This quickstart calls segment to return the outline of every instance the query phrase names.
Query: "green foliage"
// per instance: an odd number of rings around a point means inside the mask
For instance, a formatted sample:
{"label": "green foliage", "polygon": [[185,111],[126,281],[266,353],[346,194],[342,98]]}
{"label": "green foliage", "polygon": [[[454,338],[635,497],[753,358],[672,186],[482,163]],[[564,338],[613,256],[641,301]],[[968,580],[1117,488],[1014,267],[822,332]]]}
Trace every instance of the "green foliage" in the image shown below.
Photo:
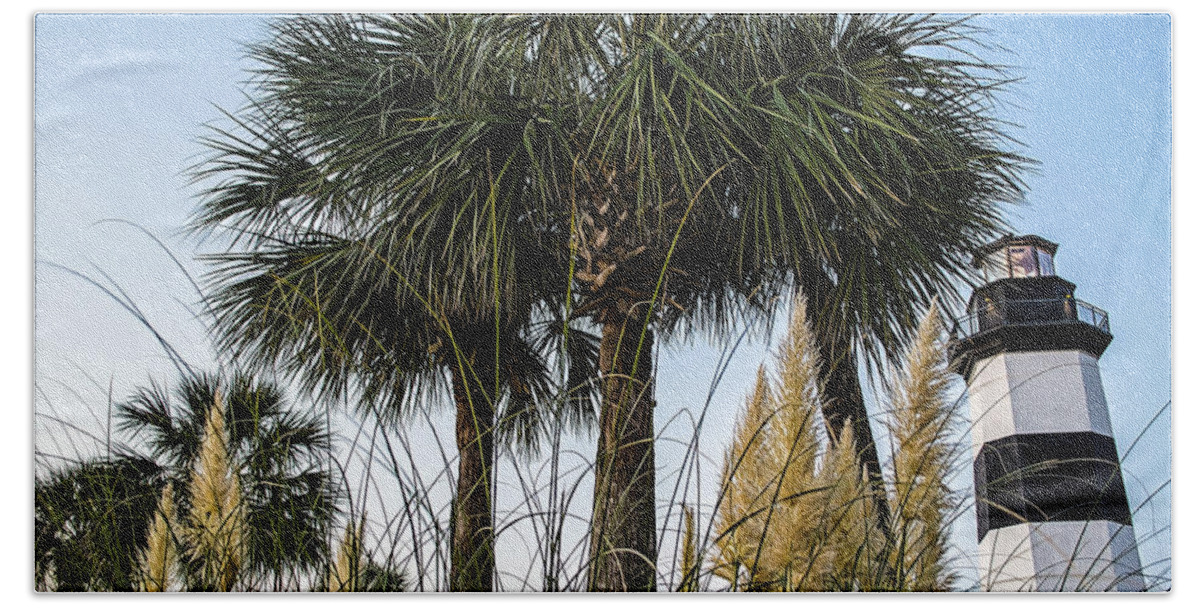
{"label": "green foliage", "polygon": [[66,467],[35,481],[34,512],[34,554],[35,588],[42,590],[71,591],[134,591],[138,583],[132,578],[138,567],[139,553],[145,546],[147,528],[153,517],[163,481],[162,469],[152,461],[132,455],[120,455],[108,458],[91,460]]}
{"label": "green foliage", "polygon": [[[212,298],[221,349],[236,353],[247,366],[276,370],[296,380],[301,390],[330,399],[352,396],[359,408],[392,420],[411,413],[415,407],[445,400],[450,395],[446,371],[462,376],[477,397],[492,405],[505,405],[498,415],[499,432],[525,447],[536,448],[542,429],[542,404],[563,402],[563,415],[580,429],[591,423],[593,406],[588,371],[595,368],[595,338],[549,317],[529,327],[514,322],[483,318],[472,312],[442,308],[414,296],[413,287],[394,265],[388,252],[371,249],[367,243],[318,234],[291,242],[267,242],[251,252],[222,254],[209,258],[218,264]],[[568,370],[565,400],[559,397],[555,360]]]}
{"label": "green foliage", "polygon": [[282,576],[318,567],[326,560],[327,530],[336,511],[336,497],[329,471],[323,463],[330,443],[322,421],[314,414],[288,408],[279,389],[271,384],[256,381],[249,376],[237,373],[228,381],[207,374],[182,379],[172,395],[159,385],[141,389],[128,401],[119,405],[116,412],[117,428],[138,437],[150,451],[149,458],[161,463],[179,488],[188,487],[194,472],[193,464],[200,452],[206,418],[218,389],[226,401],[225,426],[230,437],[229,454],[239,476],[246,513],[249,568],[254,575]]}
{"label": "green foliage", "polygon": [[[365,558],[365,562],[361,567],[359,582],[356,588],[342,590],[367,593],[398,593],[412,591],[412,586],[408,576],[400,569],[380,564],[369,558]],[[327,581],[319,581],[309,590],[315,592],[329,592]]]}
{"label": "green foliage", "polygon": [[[695,326],[719,330],[748,311],[737,301],[768,302],[782,271],[813,297],[815,330],[831,343],[860,342],[893,356],[935,294],[952,292],[954,281],[965,277],[972,248],[1000,233],[1000,202],[1015,200],[1027,161],[1005,150],[1008,141],[988,111],[1004,73],[969,56],[974,32],[966,22],[929,17],[869,15],[516,15],[301,16],[276,23],[273,39],[251,51],[261,63],[252,104],[234,117],[239,130],[217,132],[207,141],[216,154],[196,170],[198,179],[217,178],[195,219],[196,227],[223,228],[251,253],[223,255],[219,286],[257,277],[255,296],[230,286],[217,307],[227,342],[243,355],[258,352],[297,368],[312,386],[343,387],[350,369],[372,394],[405,395],[411,379],[374,376],[421,370],[420,351],[458,327],[442,315],[520,326],[539,302],[597,312],[623,291],[652,301],[657,326],[668,331]],[[388,336],[387,325],[312,297],[341,286],[383,296],[383,314],[413,335],[411,353]],[[311,242],[332,238],[353,251],[314,290],[267,258],[320,262],[305,253]],[[302,319],[287,348],[282,332],[246,327],[256,313],[275,313]],[[358,262],[373,258],[385,263],[386,272]]]}
{"label": "green foliage", "polygon": [[378,564],[369,560],[361,575],[362,579],[361,591],[372,593],[393,593],[409,591],[409,585],[406,575],[400,570]]}
{"label": "green foliage", "polygon": [[[328,469],[323,464],[329,440],[318,417],[287,408],[278,387],[238,374],[226,382],[211,374],[183,378],[172,396],[158,384],[142,389],[115,410],[117,426],[149,452],[81,462],[35,482],[35,567],[38,585],[63,590],[133,590],[140,552],[146,548],[147,529],[154,518],[161,488],[170,479],[176,488],[188,488],[196,472],[195,463],[201,451],[206,419],[218,389],[225,395],[225,427],[229,435],[228,455],[236,468],[246,520],[247,577],[277,581],[311,572],[328,561],[327,534],[338,500]],[[178,499],[181,514],[188,514],[192,499],[185,491]],[[187,576],[190,587],[201,583],[193,571]]]}
{"label": "green foliage", "polygon": [[227,384],[210,375],[182,380],[175,394],[174,402],[158,387],[140,391],[132,400],[117,409],[118,427],[143,437],[157,456],[173,463],[173,472],[181,480],[190,480],[195,469],[189,464],[199,452],[205,418],[219,389],[225,396],[229,455],[239,476],[246,513],[249,568],[255,575],[278,575],[315,568],[325,560],[327,530],[335,511],[336,498],[329,471],[323,463],[330,441],[318,416],[287,408],[278,387],[238,374]]}

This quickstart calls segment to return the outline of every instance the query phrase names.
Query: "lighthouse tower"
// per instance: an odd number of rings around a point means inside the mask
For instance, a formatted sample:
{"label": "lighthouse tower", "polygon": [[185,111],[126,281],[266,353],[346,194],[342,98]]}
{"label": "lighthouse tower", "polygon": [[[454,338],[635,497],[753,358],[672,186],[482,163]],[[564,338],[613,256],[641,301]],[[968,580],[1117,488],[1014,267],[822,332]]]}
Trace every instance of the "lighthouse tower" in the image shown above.
{"label": "lighthouse tower", "polygon": [[981,583],[983,589],[997,591],[1144,591],[1139,557],[1098,364],[1112,337],[1106,312],[1075,298],[1075,285],[1055,274],[1056,244],[1035,235],[1009,236],[982,248],[974,262],[983,272],[985,284],[974,291],[968,303],[968,314],[954,323],[950,348],[951,365],[967,382],[972,422],[974,470]]}

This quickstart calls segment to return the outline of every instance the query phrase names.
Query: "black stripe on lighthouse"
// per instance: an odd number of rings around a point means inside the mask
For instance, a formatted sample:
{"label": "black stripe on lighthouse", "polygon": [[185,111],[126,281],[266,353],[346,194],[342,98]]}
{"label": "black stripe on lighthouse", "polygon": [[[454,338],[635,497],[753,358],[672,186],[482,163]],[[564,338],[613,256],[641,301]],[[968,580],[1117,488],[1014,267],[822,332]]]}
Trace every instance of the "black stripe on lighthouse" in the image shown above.
{"label": "black stripe on lighthouse", "polygon": [[1092,432],[1014,434],[984,444],[974,462],[978,540],[982,540],[988,531],[1026,522],[1104,520],[1130,525],[1131,519],[1113,437]]}

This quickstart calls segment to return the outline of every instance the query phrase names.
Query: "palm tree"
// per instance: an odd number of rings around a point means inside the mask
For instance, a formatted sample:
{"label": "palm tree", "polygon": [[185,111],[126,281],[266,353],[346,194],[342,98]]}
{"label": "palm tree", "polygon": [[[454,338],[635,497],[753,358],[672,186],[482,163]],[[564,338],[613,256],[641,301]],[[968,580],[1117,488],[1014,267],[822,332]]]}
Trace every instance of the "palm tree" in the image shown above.
{"label": "palm tree", "polygon": [[147,528],[154,516],[157,498],[163,484],[161,470],[155,462],[129,454],[80,462],[35,479],[35,587],[39,590],[72,591],[135,591],[137,583],[132,574],[138,569],[138,552],[144,548]]}
{"label": "palm tree", "polygon": [[[496,434],[526,448],[537,448],[542,411],[539,405],[553,402],[552,372],[544,356],[563,326],[550,320],[537,325],[533,333],[512,322],[503,323],[418,301],[386,250],[370,248],[369,241],[353,242],[326,236],[260,247],[253,252],[218,255],[221,289],[212,297],[224,348],[244,354],[244,361],[260,367],[273,367],[298,380],[302,389],[331,396],[355,394],[361,407],[393,420],[425,401],[438,399],[448,389],[456,405],[456,439],[459,457],[451,552],[451,590],[490,591],[494,568],[494,533],[492,523],[492,472]],[[575,376],[594,366],[595,348],[585,332],[562,334]],[[586,391],[579,391],[563,404],[576,422],[585,422],[592,408]],[[586,385],[586,378],[570,378],[571,386]]]}
{"label": "palm tree", "polygon": [[[289,409],[277,388],[240,374],[227,381],[204,374],[181,379],[173,394],[158,384],[140,390],[115,410],[118,431],[127,432],[139,449],[121,448],[112,456],[79,462],[35,481],[35,570],[39,586],[64,591],[135,590],[140,554],[147,548],[147,527],[154,521],[163,487],[170,481],[176,489],[189,487],[203,439],[206,420],[218,389],[225,397],[230,460],[237,465],[246,517],[249,562],[245,569],[260,579],[271,579],[279,591],[289,574],[295,580],[327,563],[327,538],[336,509],[336,495],[328,469],[323,464],[329,442],[319,418]],[[183,514],[191,505],[186,491],[175,492]]]}
{"label": "palm tree", "polygon": [[[476,82],[478,96],[446,89],[446,74],[463,74],[481,46],[501,38],[504,21],[461,18],[397,21],[388,33],[404,42],[374,36],[379,20],[313,17],[279,22],[273,41],[252,50],[263,65],[259,96],[241,117],[239,133],[220,131],[207,142],[217,153],[196,175],[223,179],[209,190],[195,226],[227,228],[246,247],[215,257],[213,306],[220,344],[255,367],[280,369],[309,390],[348,398],[380,415],[399,417],[448,393],[455,403],[459,466],[452,521],[450,589],[457,591],[491,591],[494,573],[492,473],[496,433],[513,437],[521,447],[536,448],[544,404],[561,403],[558,413],[577,425],[587,425],[593,405],[587,388],[596,350],[594,340],[562,319],[566,272],[557,270],[524,205],[532,185],[508,176],[530,174],[519,120],[476,128],[471,115],[499,116],[507,112],[503,78]],[[510,50],[494,49],[486,57],[500,73],[519,60]],[[448,94],[467,117],[438,121]],[[565,385],[554,380],[563,369]]]}
{"label": "palm tree", "polygon": [[[286,581],[310,573],[327,561],[329,529],[336,512],[336,495],[326,461],[329,439],[318,416],[289,409],[279,389],[272,384],[259,382],[241,373],[225,381],[214,375],[202,374],[182,379],[172,394],[158,384],[139,390],[116,410],[117,429],[128,432],[149,451],[141,458],[156,463],[164,477],[173,481],[176,488],[188,488],[196,471],[195,464],[202,447],[206,422],[218,391],[225,397],[225,429],[229,436],[228,459],[237,471],[246,518],[245,547],[248,559],[243,569],[256,578],[271,580],[274,589],[281,590]],[[183,492],[181,504],[190,507],[190,498]],[[146,521],[154,514],[152,505]]]}
{"label": "palm tree", "polygon": [[[652,358],[656,341],[705,333],[719,336],[752,313],[767,319],[777,297],[798,286],[809,296],[825,370],[829,431],[850,423],[861,462],[878,477],[879,465],[858,379],[858,360],[894,359],[927,304],[966,276],[972,249],[1001,231],[999,203],[1017,198],[1025,160],[1013,154],[988,105],[1004,74],[966,52],[976,32],[963,21],[907,16],[768,15],[500,16],[317,17],[285,21],[255,55],[265,64],[259,96],[239,119],[252,138],[221,137],[213,144],[224,156],[201,175],[238,176],[213,189],[197,223],[228,225],[250,250],[308,237],[318,229],[380,253],[408,293],[441,318],[462,315],[505,327],[523,327],[538,306],[600,325],[601,400],[588,586],[597,590],[647,590],[656,587]],[[415,310],[410,301],[392,310]]]}
{"label": "palm tree", "polygon": [[[590,209],[617,208],[605,216],[648,218],[632,229],[607,224],[595,231],[614,250],[590,286],[605,336],[629,332],[620,323],[630,302],[666,303],[659,319],[640,311],[639,352],[649,353],[650,324],[669,334],[688,328],[689,315],[709,314],[756,283],[745,280],[771,274],[769,286],[792,284],[811,296],[820,350],[829,367],[823,380],[829,398],[824,413],[831,433],[850,422],[861,460],[878,479],[879,466],[857,376],[857,350],[869,358],[895,358],[933,296],[953,292],[954,281],[966,277],[972,249],[1001,230],[998,203],[1014,200],[1021,190],[1017,175],[1026,161],[1002,149],[1007,141],[987,113],[998,73],[961,52],[975,31],[960,22],[923,17],[806,15],[802,16],[642,16],[611,21],[614,54],[595,97],[595,119],[584,132],[599,176],[589,179]],[[633,432],[617,440],[615,445],[649,445],[648,409],[629,413]],[[648,388],[651,376],[634,354],[632,365],[614,370]],[[605,416],[620,411],[607,392],[600,430],[612,429]],[[624,492],[637,478],[626,474],[613,485]],[[886,501],[880,496],[880,519],[886,520]],[[576,250],[588,253],[588,233]],[[641,459],[652,470],[652,454]]]}

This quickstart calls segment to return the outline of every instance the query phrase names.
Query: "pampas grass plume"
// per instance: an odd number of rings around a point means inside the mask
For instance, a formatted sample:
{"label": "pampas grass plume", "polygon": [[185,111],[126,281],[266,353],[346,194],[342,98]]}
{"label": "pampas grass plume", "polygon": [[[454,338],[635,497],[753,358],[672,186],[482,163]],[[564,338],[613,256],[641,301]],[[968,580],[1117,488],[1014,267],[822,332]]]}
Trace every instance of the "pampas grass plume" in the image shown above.
{"label": "pampas grass plume", "polygon": [[191,483],[190,536],[193,559],[198,560],[205,585],[217,591],[230,591],[237,585],[246,556],[246,516],[239,479],[229,454],[229,439],[225,423],[225,409],[222,397],[218,390],[207,417],[204,434]]}
{"label": "pampas grass plume", "polygon": [[896,445],[894,461],[895,487],[892,496],[893,528],[896,532],[892,561],[905,587],[919,591],[947,590],[953,582],[944,559],[948,543],[949,518],[953,507],[951,492],[946,483],[953,465],[954,449],[950,426],[953,411],[945,398],[950,379],[946,363],[941,327],[935,304],[924,317],[908,353],[904,369],[900,372],[897,393],[893,398],[894,413],[891,428]]}
{"label": "pampas grass plume", "polygon": [[345,532],[337,553],[336,560],[331,566],[328,578],[327,590],[333,592],[350,592],[359,591],[360,582],[364,560],[362,545],[362,537],[365,521],[365,517],[356,525],[352,522],[347,523]]}
{"label": "pampas grass plume", "polygon": [[181,569],[176,541],[179,529],[177,521],[173,484],[168,482],[163,489],[156,513],[147,536],[147,546],[140,559],[141,590],[149,592],[177,591],[181,589]]}

